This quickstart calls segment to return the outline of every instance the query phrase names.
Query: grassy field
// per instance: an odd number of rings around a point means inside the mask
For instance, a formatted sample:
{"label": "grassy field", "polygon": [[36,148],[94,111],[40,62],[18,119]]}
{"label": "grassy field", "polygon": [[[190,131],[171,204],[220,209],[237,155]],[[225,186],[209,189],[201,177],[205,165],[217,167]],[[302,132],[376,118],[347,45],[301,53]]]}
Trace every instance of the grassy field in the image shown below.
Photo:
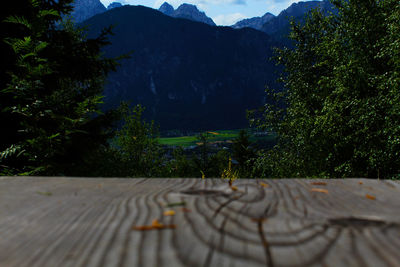
{"label": "grassy field", "polygon": [[[198,145],[199,141],[196,135],[191,136],[173,137],[165,137],[159,139],[159,143],[163,145],[175,146],[179,146],[186,147]],[[209,131],[208,134],[210,143],[218,142],[222,142],[229,143],[233,141],[238,136],[240,129],[235,130],[225,130]],[[271,134],[270,135],[258,136],[251,135],[251,141],[255,142],[258,141],[272,141],[275,139],[275,135]]]}

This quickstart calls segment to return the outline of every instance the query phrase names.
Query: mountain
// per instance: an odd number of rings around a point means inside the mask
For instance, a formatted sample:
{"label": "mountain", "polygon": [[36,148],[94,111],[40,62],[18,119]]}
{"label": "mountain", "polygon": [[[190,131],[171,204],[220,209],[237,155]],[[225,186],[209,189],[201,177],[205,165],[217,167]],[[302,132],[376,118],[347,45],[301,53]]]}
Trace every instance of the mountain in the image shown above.
{"label": "mountain", "polygon": [[174,9],[169,3],[165,2],[160,6],[159,11],[165,14],[165,15],[172,16],[173,16],[173,15],[175,11]]}
{"label": "mountain", "polygon": [[109,10],[113,8],[120,7],[123,5],[119,2],[114,2],[110,3],[107,7],[107,10]]}
{"label": "mountain", "polygon": [[75,0],[73,4],[73,10],[70,15],[74,18],[75,22],[79,23],[97,14],[105,12],[107,10],[102,3],[98,0]]}
{"label": "mountain", "polygon": [[267,13],[261,17],[255,17],[239,21],[235,24],[230,27],[232,27],[236,29],[248,27],[253,28],[259,30],[261,30],[262,26],[269,21],[275,17],[274,15],[270,13]]}
{"label": "mountain", "polygon": [[165,14],[166,15],[177,18],[182,18],[194,21],[205,23],[214,26],[216,25],[211,18],[207,17],[205,13],[198,10],[196,6],[194,5],[188,4],[184,4],[180,5],[175,11],[174,9],[171,5],[166,2],[165,2],[160,6],[159,11]]}
{"label": "mountain", "polygon": [[114,25],[114,35],[109,37],[112,44],[104,49],[105,55],[113,57],[133,51],[130,59],[122,61],[120,69],[110,75],[104,92],[106,105],[108,108],[117,106],[121,101],[129,101],[133,104],[143,104],[146,108],[146,119],[153,119],[160,124],[162,130],[172,129],[195,130],[234,128],[247,127],[246,110],[260,107],[265,103],[264,94],[265,86],[275,86],[276,75],[274,63],[267,60],[272,56],[272,47],[281,45],[265,33],[250,28],[240,29],[233,29],[229,27],[215,27],[202,23],[169,17],[156,10],[140,6],[123,6],[95,16],[84,22],[90,28],[89,37],[96,37],[104,26]]}
{"label": "mountain", "polygon": [[267,22],[261,27],[261,31],[262,31],[270,35],[274,35],[277,39],[282,40],[286,40],[290,30],[290,19],[292,18],[296,21],[300,23],[304,21],[304,16],[313,9],[319,8],[326,14],[331,11],[335,13],[334,7],[329,1],[323,0],[325,1],[316,1],[300,2],[292,4],[291,6],[284,10],[277,16],[271,19]]}

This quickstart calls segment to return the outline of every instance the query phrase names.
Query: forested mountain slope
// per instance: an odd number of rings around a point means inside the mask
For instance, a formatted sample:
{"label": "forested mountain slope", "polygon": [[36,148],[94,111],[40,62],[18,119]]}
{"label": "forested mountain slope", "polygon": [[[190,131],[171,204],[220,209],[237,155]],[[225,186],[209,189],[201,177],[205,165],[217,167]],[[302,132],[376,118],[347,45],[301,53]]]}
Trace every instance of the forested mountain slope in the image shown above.
{"label": "forested mountain slope", "polygon": [[272,47],[281,45],[264,33],[251,29],[236,30],[229,27],[217,27],[184,19],[177,19],[167,16],[156,10],[140,6],[123,6],[95,16],[83,23],[90,26],[89,36],[95,36],[103,28],[111,24],[115,25],[115,35],[110,38],[112,45],[105,50],[106,56],[115,56],[133,51],[130,59],[124,60],[118,71],[110,75],[105,91],[107,107],[117,106],[120,101],[129,101],[133,104],[143,104],[147,109],[146,118],[155,119],[162,129],[200,129],[245,127],[247,123],[245,110],[260,107],[264,102],[264,91],[266,86],[274,86],[276,66],[268,60],[272,55]]}

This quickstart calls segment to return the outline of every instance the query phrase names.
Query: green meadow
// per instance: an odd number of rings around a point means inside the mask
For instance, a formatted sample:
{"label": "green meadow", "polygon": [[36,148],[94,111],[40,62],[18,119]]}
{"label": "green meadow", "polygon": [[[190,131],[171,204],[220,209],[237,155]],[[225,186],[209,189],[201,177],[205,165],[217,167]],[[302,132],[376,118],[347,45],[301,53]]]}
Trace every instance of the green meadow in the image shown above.
{"label": "green meadow", "polygon": [[[175,146],[179,146],[186,147],[198,145],[199,141],[197,138],[197,135],[190,135],[192,136],[170,137],[165,137],[159,138],[159,143],[162,145]],[[232,142],[236,137],[237,139],[240,129],[234,130],[223,130],[207,131],[210,143],[220,142],[223,143],[228,143]],[[250,140],[254,142],[261,141],[275,141],[275,135],[273,134],[258,136],[250,132],[251,137]]]}

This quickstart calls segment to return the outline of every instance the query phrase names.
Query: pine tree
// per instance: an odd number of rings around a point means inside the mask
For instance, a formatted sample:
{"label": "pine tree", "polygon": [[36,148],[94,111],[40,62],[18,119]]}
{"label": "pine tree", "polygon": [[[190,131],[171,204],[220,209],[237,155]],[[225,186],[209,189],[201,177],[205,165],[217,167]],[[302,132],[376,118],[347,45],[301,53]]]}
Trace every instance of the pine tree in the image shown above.
{"label": "pine tree", "polygon": [[252,146],[252,142],[250,141],[250,137],[247,131],[245,130],[241,130],[237,138],[233,140],[233,144],[232,149],[233,158],[238,162],[239,175],[242,177],[249,177],[250,175],[249,171],[250,169],[250,161],[255,158],[256,154],[255,155],[255,151]]}
{"label": "pine tree", "polygon": [[0,156],[1,174],[17,174],[32,175],[36,174],[57,175],[74,173],[75,168],[80,165],[85,157],[102,145],[107,145],[107,140],[113,135],[111,126],[118,114],[112,111],[102,115],[98,107],[102,102],[103,85],[108,72],[115,70],[118,62],[101,56],[101,48],[108,43],[106,37],[111,31],[107,28],[97,39],[86,39],[84,31],[69,22],[61,22],[61,17],[71,11],[71,0],[31,0],[29,1],[11,1],[2,12],[1,29],[1,40],[5,55],[2,67],[2,78],[0,90],[1,107],[0,122],[4,129],[1,133]]}

